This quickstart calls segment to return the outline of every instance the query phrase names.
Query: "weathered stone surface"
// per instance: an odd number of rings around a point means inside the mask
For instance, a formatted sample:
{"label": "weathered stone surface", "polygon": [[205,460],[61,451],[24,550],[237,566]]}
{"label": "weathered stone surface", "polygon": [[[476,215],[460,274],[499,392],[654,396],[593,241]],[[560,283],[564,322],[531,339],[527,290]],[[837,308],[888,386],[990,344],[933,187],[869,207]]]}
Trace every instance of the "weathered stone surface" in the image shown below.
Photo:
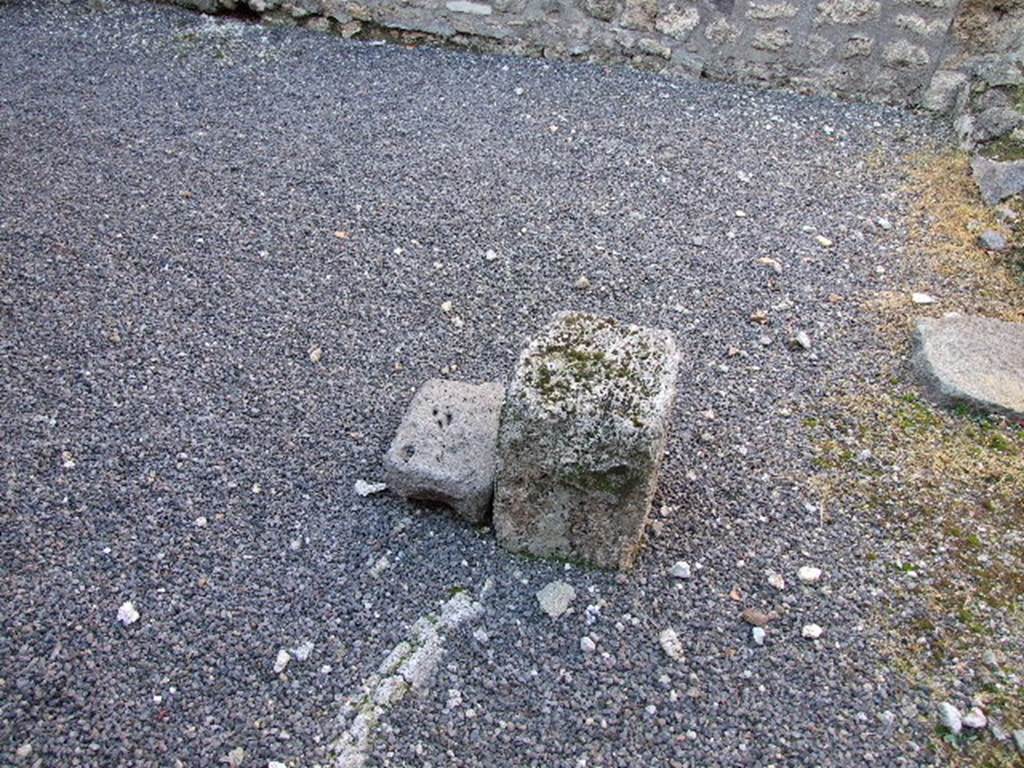
{"label": "weathered stone surface", "polygon": [[1024,114],[1008,107],[994,107],[985,110],[978,114],[975,120],[974,137],[977,141],[982,142],[1005,136],[1024,123]]}
{"label": "weathered stone surface", "polygon": [[751,43],[752,47],[759,50],[772,51],[777,51],[792,45],[792,35],[787,29],[764,30],[756,33]]}
{"label": "weathered stone surface", "polygon": [[874,40],[867,35],[851,35],[842,46],[840,53],[841,58],[847,59],[870,56],[874,47]]}
{"label": "weathered stone surface", "polygon": [[679,40],[685,40],[688,35],[699,24],[700,18],[699,11],[693,7],[687,7],[680,9],[673,8],[669,12],[659,16],[654,25],[659,32]]}
{"label": "weathered stone surface", "polygon": [[704,60],[698,56],[687,52],[681,48],[677,48],[672,54],[670,67],[664,71],[669,74],[696,79],[700,77],[704,68]]}
{"label": "weathered stone surface", "polygon": [[934,74],[922,99],[922,106],[926,109],[940,113],[948,113],[956,110],[959,103],[966,98],[968,87],[968,77],[961,72],[940,70]]}
{"label": "weathered stone surface", "polygon": [[979,188],[983,200],[990,205],[995,205],[1005,199],[1024,192],[1024,160],[1000,162],[979,156],[973,159],[971,165],[974,178]]}
{"label": "weathered stone surface", "polygon": [[576,590],[569,584],[561,580],[548,583],[536,593],[537,600],[542,611],[551,618],[558,618],[569,610],[570,605],[576,599]]}
{"label": "weathered stone surface", "polygon": [[989,87],[1015,86],[1024,84],[1024,55],[1018,53],[1014,55],[990,54],[974,57],[964,67]]}
{"label": "weathered stone surface", "polygon": [[446,3],[446,8],[450,11],[458,13],[462,13],[480,15],[490,15],[493,11],[492,7],[489,5],[468,0],[452,0]]}
{"label": "weathered stone surface", "polygon": [[990,229],[984,231],[979,235],[978,240],[979,245],[984,249],[999,252],[1007,250],[1009,246],[1005,237],[999,232]]}
{"label": "weathered stone surface", "polygon": [[679,353],[669,332],[623,324],[609,318],[577,313],[559,313],[520,356],[507,394],[500,427],[493,522],[499,542],[512,551],[573,559],[608,568],[630,568],[637,552],[658,477],[676,386]]}
{"label": "weathered stone surface", "polygon": [[623,27],[631,29],[645,29],[651,27],[657,14],[658,8],[657,0],[625,0],[623,10],[619,22]]}
{"label": "weathered stone surface", "polygon": [[771,20],[783,18],[791,18],[797,15],[798,9],[795,5],[787,2],[753,2],[749,7],[746,13],[747,18],[762,20]]}
{"label": "weathered stone surface", "polygon": [[719,18],[707,25],[704,31],[705,37],[709,42],[720,45],[732,42],[740,36],[740,30],[731,24],[724,18]]}
{"label": "weathered stone surface", "polygon": [[877,0],[824,0],[816,6],[819,13],[818,23],[849,24],[858,24],[870,19],[876,18],[880,15],[881,5]]}
{"label": "weathered stone surface", "polygon": [[621,0],[581,0],[581,8],[588,14],[600,20],[609,22],[616,17],[621,10],[622,6]]}
{"label": "weathered stone surface", "polygon": [[925,319],[918,322],[915,336],[914,365],[930,397],[942,405],[963,405],[973,409],[1024,420],[1024,324],[1007,322],[991,318],[971,316],[951,316],[938,319]]}
{"label": "weathered stone surface", "polygon": [[929,21],[917,15],[911,14],[902,14],[897,16],[894,20],[895,25],[900,28],[914,33],[923,37],[938,37],[943,35],[947,30],[949,26],[949,19],[938,19]]}
{"label": "weathered stone surface", "polygon": [[471,522],[479,522],[486,518],[493,492],[495,457],[499,418],[504,392],[500,384],[491,383],[478,385],[432,378],[416,392],[384,461],[388,488],[408,498],[441,502],[450,506],[462,517]]}
{"label": "weathered stone surface", "polygon": [[883,52],[883,58],[889,65],[897,67],[923,67],[931,61],[927,50],[921,46],[913,44],[906,40],[899,40],[887,45]]}

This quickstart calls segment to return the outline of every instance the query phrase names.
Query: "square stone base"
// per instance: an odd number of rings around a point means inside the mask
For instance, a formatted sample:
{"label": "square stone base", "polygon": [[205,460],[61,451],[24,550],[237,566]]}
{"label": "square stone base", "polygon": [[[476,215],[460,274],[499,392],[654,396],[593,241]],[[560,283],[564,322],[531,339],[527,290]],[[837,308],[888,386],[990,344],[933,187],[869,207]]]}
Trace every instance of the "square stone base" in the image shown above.
{"label": "square stone base", "polygon": [[499,430],[494,523],[499,542],[511,551],[569,559],[607,568],[630,568],[638,550],[658,479],[675,392],[679,360],[675,340],[667,331],[622,324],[610,318],[576,313],[559,313],[521,355],[507,393]]}

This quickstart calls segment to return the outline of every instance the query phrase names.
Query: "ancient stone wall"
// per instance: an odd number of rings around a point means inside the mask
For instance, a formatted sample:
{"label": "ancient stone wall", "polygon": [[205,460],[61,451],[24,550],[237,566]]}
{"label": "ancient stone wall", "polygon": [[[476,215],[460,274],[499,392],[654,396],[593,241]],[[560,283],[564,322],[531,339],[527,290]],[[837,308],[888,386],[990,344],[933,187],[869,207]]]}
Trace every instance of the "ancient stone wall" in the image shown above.
{"label": "ancient stone wall", "polygon": [[229,11],[257,13],[271,23],[298,24],[351,37],[424,37],[456,45],[555,58],[626,63],[672,75],[694,76],[790,88],[810,92],[920,106],[951,113],[973,110],[975,95],[993,88],[1021,86],[1021,50],[1024,37],[1024,0],[680,0],[176,0],[181,4],[209,12]]}

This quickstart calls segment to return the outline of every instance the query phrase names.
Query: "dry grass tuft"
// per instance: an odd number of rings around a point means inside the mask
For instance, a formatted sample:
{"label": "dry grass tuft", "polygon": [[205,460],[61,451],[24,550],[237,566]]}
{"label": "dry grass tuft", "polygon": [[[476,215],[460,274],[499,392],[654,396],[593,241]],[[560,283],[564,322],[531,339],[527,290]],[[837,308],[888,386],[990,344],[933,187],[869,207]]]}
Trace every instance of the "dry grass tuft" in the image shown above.
{"label": "dry grass tuft", "polygon": [[[939,154],[920,154],[912,160],[907,170],[909,179],[906,191],[913,198],[914,206],[909,235],[911,247],[904,258],[913,275],[907,292],[880,292],[866,302],[866,308],[876,317],[884,336],[891,340],[905,337],[914,317],[955,312],[978,314],[1013,321],[1024,321],[1024,250],[1019,249],[1006,254],[989,253],[978,247],[976,238],[984,229],[995,229],[1010,237],[1013,233],[997,220],[992,210],[982,202],[972,179],[967,155],[959,151]],[[941,300],[930,306],[915,306],[910,297],[911,290],[932,293]]]}

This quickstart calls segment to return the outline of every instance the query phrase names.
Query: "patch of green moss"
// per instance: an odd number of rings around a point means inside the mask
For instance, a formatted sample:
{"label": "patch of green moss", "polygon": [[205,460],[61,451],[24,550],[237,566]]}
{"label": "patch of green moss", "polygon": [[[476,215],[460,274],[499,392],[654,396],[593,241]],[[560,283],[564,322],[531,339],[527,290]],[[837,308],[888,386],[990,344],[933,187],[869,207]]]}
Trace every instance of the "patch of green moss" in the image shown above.
{"label": "patch of green moss", "polygon": [[527,383],[551,406],[571,410],[578,398],[601,397],[603,405],[611,412],[631,420],[636,427],[642,427],[642,407],[656,392],[657,376],[643,374],[645,370],[662,363],[660,357],[643,331],[618,325],[613,319],[586,315],[572,315],[562,320],[527,361],[529,367]]}
{"label": "patch of green moss", "polygon": [[580,468],[560,474],[560,479],[565,483],[586,492],[597,492],[621,497],[626,495],[635,488],[642,479],[642,475],[631,467],[624,465],[619,465],[603,471],[594,471]]}
{"label": "patch of green moss", "polygon": [[1005,136],[1001,138],[984,145],[980,150],[980,154],[993,160],[1004,161],[1012,161],[1024,159],[1024,143],[1008,136]]}

